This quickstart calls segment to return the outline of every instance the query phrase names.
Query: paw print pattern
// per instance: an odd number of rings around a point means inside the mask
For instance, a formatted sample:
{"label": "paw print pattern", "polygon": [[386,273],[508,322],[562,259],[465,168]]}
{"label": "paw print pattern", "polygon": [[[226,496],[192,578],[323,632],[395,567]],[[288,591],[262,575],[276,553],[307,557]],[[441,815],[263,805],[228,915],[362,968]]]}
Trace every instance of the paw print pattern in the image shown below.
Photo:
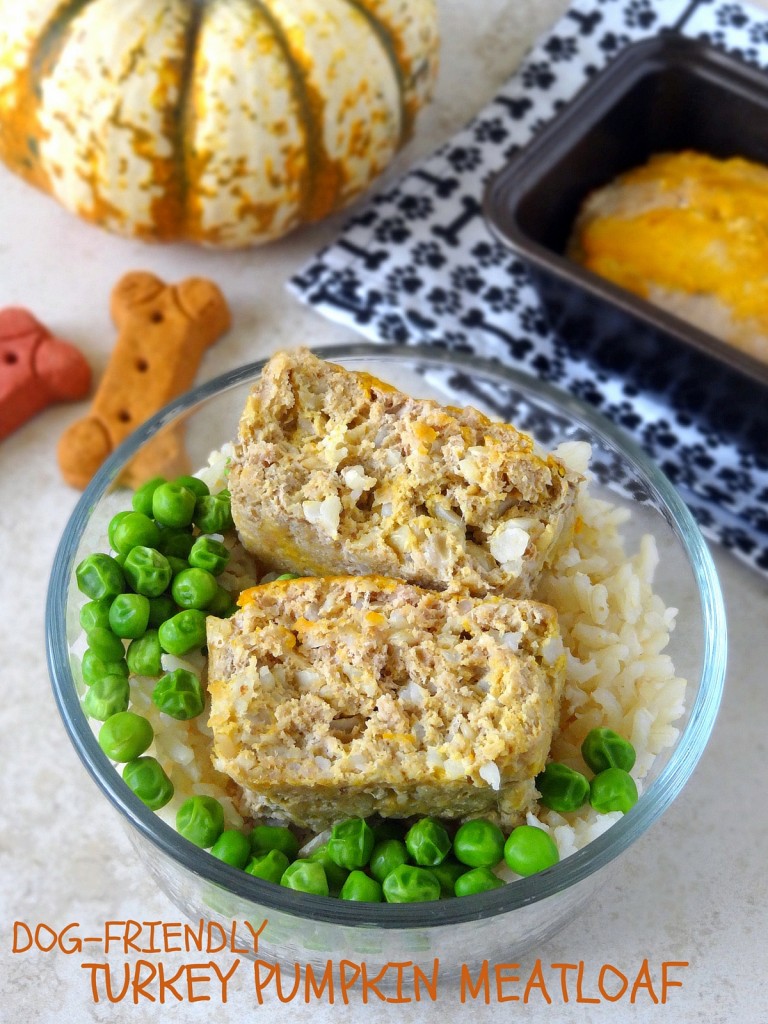
{"label": "paw print pattern", "polygon": [[390,242],[398,245],[407,241],[411,236],[411,231],[404,218],[400,216],[395,216],[388,219],[380,221],[374,232],[374,236],[377,241],[383,243]]}
{"label": "paw print pattern", "polygon": [[646,29],[651,29],[655,24],[658,17],[649,0],[631,0],[625,11],[624,20],[626,26],[630,28],[639,27]]}
{"label": "paw print pattern", "polygon": [[438,315],[457,313],[461,308],[461,297],[458,291],[447,289],[440,287],[434,287],[426,294],[425,299],[429,304],[431,309]]}
{"label": "paw print pattern", "polygon": [[567,62],[573,59],[577,52],[578,46],[576,39],[572,37],[553,35],[548,39],[544,45],[544,49],[549,58],[552,62]]}
{"label": "paw print pattern", "polygon": [[382,339],[393,343],[404,344],[408,342],[410,337],[410,332],[406,323],[401,314],[397,313],[388,313],[377,321],[377,326],[379,334]]}
{"label": "paw print pattern", "polygon": [[509,131],[500,117],[494,117],[478,121],[474,128],[474,138],[477,143],[491,142],[495,144],[499,144],[505,141],[509,135]]}
{"label": "paw print pattern", "polygon": [[423,194],[419,195],[408,194],[401,197],[397,202],[397,207],[402,214],[409,220],[423,220],[429,218],[434,210],[434,203],[431,197]]}
{"label": "paw print pattern", "polygon": [[407,295],[416,295],[423,286],[423,281],[419,274],[415,266],[395,267],[387,276],[386,280],[387,292],[388,296],[395,297],[401,292]]}
{"label": "paw print pattern", "polygon": [[594,379],[580,379],[574,381],[571,387],[572,393],[587,403],[596,407],[602,405],[604,398],[599,389]]}
{"label": "paw print pattern", "polygon": [[[718,473],[718,479],[725,488],[732,491],[741,491],[745,493],[750,493],[754,488],[754,482],[750,474],[745,470],[734,467],[726,466]],[[766,522],[768,525],[768,511],[766,514]]]}
{"label": "paw print pattern", "polygon": [[448,149],[445,154],[447,159],[455,173],[459,174],[471,171],[475,169],[480,165],[482,157],[482,152],[479,147],[465,146],[456,146]]}
{"label": "paw print pattern", "polygon": [[540,308],[528,307],[521,312],[520,319],[521,325],[525,331],[544,337],[549,333],[549,326],[546,318]]}
{"label": "paw print pattern", "polygon": [[716,21],[718,25],[724,28],[742,28],[749,23],[749,18],[742,6],[735,3],[725,3],[716,12]]}
{"label": "paw print pattern", "polygon": [[479,270],[474,266],[460,265],[454,269],[451,275],[451,284],[454,289],[474,295],[482,291],[485,285],[485,281]]}
{"label": "paw print pattern", "polygon": [[529,277],[528,271],[523,262],[516,257],[504,264],[505,272],[514,282],[518,287],[528,283]]}
{"label": "paw print pattern", "polygon": [[485,269],[496,266],[507,257],[506,249],[501,244],[483,240],[477,243],[471,250],[471,255],[474,259],[478,267]]}
{"label": "paw print pattern", "polygon": [[412,251],[412,259],[415,266],[420,267],[428,267],[434,270],[438,269],[446,263],[447,258],[443,251],[442,247],[435,242],[418,242],[414,247]]}
{"label": "paw print pattern", "polygon": [[604,33],[598,45],[604,54],[611,56],[629,44],[629,38],[625,35],[611,31]]}
{"label": "paw print pattern", "polygon": [[556,82],[556,77],[552,70],[551,66],[548,62],[543,61],[539,62],[533,62],[527,65],[522,74],[522,82],[528,88],[536,88],[542,90],[548,90]]}
{"label": "paw print pattern", "polygon": [[492,286],[483,292],[483,300],[494,313],[501,313],[514,310],[519,301],[516,289],[510,288],[502,288],[498,286]]}

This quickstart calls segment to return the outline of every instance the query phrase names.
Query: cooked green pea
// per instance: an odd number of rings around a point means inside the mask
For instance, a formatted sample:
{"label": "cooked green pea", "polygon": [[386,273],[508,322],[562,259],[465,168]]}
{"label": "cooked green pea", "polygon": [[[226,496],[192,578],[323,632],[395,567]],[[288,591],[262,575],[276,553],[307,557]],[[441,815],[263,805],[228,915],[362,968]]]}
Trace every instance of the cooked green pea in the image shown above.
{"label": "cooked green pea", "polygon": [[229,617],[236,612],[238,607],[236,601],[230,592],[218,584],[216,593],[213,599],[208,605],[205,610],[207,614],[222,618]]}
{"label": "cooked green pea", "polygon": [[89,686],[93,684],[99,679],[107,675],[122,675],[128,678],[129,670],[124,657],[112,662],[105,662],[89,649],[85,650],[82,659],[82,669],[83,681]]}
{"label": "cooked green pea", "polygon": [[191,526],[181,528],[164,527],[161,531],[158,549],[167,556],[187,560],[195,541]]}
{"label": "cooked green pea", "polygon": [[383,896],[382,887],[379,881],[367,875],[358,869],[351,871],[340,892],[340,898],[343,900],[361,902],[383,902]]}
{"label": "cooked green pea", "polygon": [[164,713],[177,720],[188,720],[201,714],[204,709],[205,699],[202,687],[198,678],[193,672],[182,668],[178,668],[162,676],[152,692],[153,703]]}
{"label": "cooked green pea", "polygon": [[116,713],[127,711],[130,701],[130,685],[125,675],[105,675],[94,681],[85,694],[82,705],[85,713],[90,718],[104,722]]}
{"label": "cooked green pea", "polygon": [[607,813],[613,811],[620,811],[624,813],[630,810],[638,800],[638,793],[636,783],[629,773],[622,769],[613,767],[600,772],[592,780],[590,786],[590,802],[593,808],[601,813]]}
{"label": "cooked green pea", "polygon": [[99,658],[104,662],[120,661],[126,654],[122,640],[110,629],[98,626],[87,632],[87,638],[88,648]]}
{"label": "cooked green pea", "polygon": [[161,484],[166,482],[165,478],[160,475],[151,479],[137,489],[133,494],[131,503],[134,511],[142,513],[148,517],[152,516],[152,499],[155,491]]}
{"label": "cooked green pea", "polygon": [[324,869],[320,863],[303,859],[295,861],[286,868],[280,880],[281,885],[296,891],[323,896],[329,896],[329,885]]}
{"label": "cooked green pea", "polygon": [[155,520],[163,526],[180,527],[186,526],[192,522],[195,506],[195,493],[181,484],[172,481],[160,485],[154,492],[152,500],[152,510]]}
{"label": "cooked green pea", "polygon": [[559,854],[555,843],[545,831],[535,826],[521,825],[514,829],[506,841],[504,849],[504,858],[510,869],[520,875],[527,876],[550,867],[559,861]]}
{"label": "cooked green pea", "polygon": [[556,762],[550,762],[536,778],[536,786],[540,794],[540,801],[543,805],[560,813],[565,813],[579,809],[586,801],[589,795],[589,782],[585,776],[564,764]]}
{"label": "cooked green pea", "polygon": [[186,799],[178,809],[176,817],[176,829],[185,838],[202,848],[207,848],[212,846],[224,830],[224,811],[220,802],[210,796],[193,796]]}
{"label": "cooked green pea", "polygon": [[111,604],[111,598],[103,598],[96,601],[89,601],[82,606],[79,613],[79,619],[81,627],[87,633],[96,628],[109,628],[109,608]]}
{"label": "cooked green pea", "polygon": [[463,823],[454,836],[453,851],[457,860],[473,868],[492,868],[503,859],[505,837],[496,824],[484,819],[476,819]]}
{"label": "cooked green pea", "polygon": [[503,886],[504,882],[491,871],[489,867],[480,866],[472,869],[463,874],[456,880],[454,890],[455,896],[460,897],[492,890]]}
{"label": "cooked green pea", "polygon": [[194,521],[202,533],[208,534],[223,533],[234,526],[231,514],[231,497],[228,491],[221,491],[216,494],[199,497],[196,502],[194,512]]}
{"label": "cooked green pea", "polygon": [[336,864],[331,858],[328,849],[328,844],[324,843],[310,854],[306,859],[315,862],[320,863],[324,868],[328,882],[330,895],[338,895],[345,881],[349,874],[348,870]]}
{"label": "cooked green pea", "polygon": [[133,761],[146,751],[153,741],[154,733],[150,722],[145,718],[130,711],[125,710],[112,715],[104,723],[99,731],[98,742],[105,754],[113,761],[122,762]]}
{"label": "cooked green pea", "polygon": [[299,847],[298,839],[289,828],[282,826],[273,826],[262,825],[254,827],[250,835],[250,839],[252,854],[257,855],[273,849],[279,849],[291,860],[295,859],[298,853]]}
{"label": "cooked green pea", "polygon": [[109,522],[107,530],[109,543],[111,548],[116,551],[117,549],[114,540],[115,532],[120,522],[132,511],[128,509],[119,512],[114,515]]}
{"label": "cooked green pea", "polygon": [[451,839],[443,825],[431,818],[423,818],[418,821],[410,828],[405,837],[405,844],[409,854],[416,864],[427,867],[440,863],[451,850]]}
{"label": "cooked green pea", "polygon": [[458,878],[470,870],[468,866],[450,857],[446,857],[440,864],[431,866],[429,870],[437,879],[440,885],[441,891],[441,897],[447,898],[455,896],[455,884]]}
{"label": "cooked green pea", "polygon": [[222,542],[208,536],[202,536],[197,538],[188,554],[189,563],[192,567],[208,571],[215,576],[219,575],[227,565],[230,559],[230,551]]}
{"label": "cooked green pea", "polygon": [[109,616],[110,628],[119,638],[134,639],[141,636],[147,629],[149,618],[149,602],[146,596],[134,593],[123,593],[116,596],[110,608]]}
{"label": "cooked green pea", "polygon": [[130,550],[126,557],[123,567],[124,574],[129,584],[134,591],[148,597],[157,597],[165,591],[171,581],[172,571],[168,559],[156,549],[149,547],[138,545]]}
{"label": "cooked green pea", "polygon": [[205,570],[197,568],[188,568],[175,575],[171,587],[171,594],[178,605],[183,608],[192,608],[205,609],[214,598],[218,589],[218,585],[214,576]]}
{"label": "cooked green pea", "polygon": [[245,870],[249,874],[278,885],[290,862],[284,853],[275,849],[252,858],[248,863]]}
{"label": "cooked green pea", "polygon": [[160,532],[156,523],[148,516],[139,512],[129,512],[120,519],[113,531],[111,543],[115,551],[126,556],[135,546],[155,548],[159,540]]}
{"label": "cooked green pea", "polygon": [[163,807],[172,799],[174,792],[173,784],[157,760],[150,756],[143,756],[127,763],[124,767],[122,776],[124,781],[140,800],[148,807],[153,810],[157,810]]}
{"label": "cooked green pea", "polygon": [[609,728],[593,728],[587,735],[581,746],[581,752],[585,762],[592,771],[597,774],[609,768],[619,768],[629,773],[634,766],[637,754],[631,743]]}
{"label": "cooked green pea", "polygon": [[434,874],[427,868],[404,864],[396,868],[387,875],[382,884],[384,898],[389,903],[406,903],[439,900],[441,892],[440,884]]}
{"label": "cooked green pea", "polygon": [[333,826],[328,842],[328,851],[331,858],[337,865],[348,869],[363,868],[369,861],[374,845],[374,838],[372,830],[364,819],[356,817],[342,821]]}
{"label": "cooked green pea", "polygon": [[116,560],[107,554],[97,553],[88,556],[78,564],[75,571],[77,584],[80,591],[93,600],[115,597],[127,589],[123,570]]}
{"label": "cooked green pea", "polygon": [[398,839],[385,839],[375,844],[370,858],[369,867],[372,876],[380,882],[396,867],[407,862],[409,858],[405,843]]}
{"label": "cooked green pea", "polygon": [[173,616],[179,610],[177,606],[170,595],[162,594],[157,597],[149,599],[150,608],[149,621],[149,627],[156,629],[165,621]]}
{"label": "cooked green pea", "polygon": [[202,647],[206,641],[205,613],[196,609],[185,609],[169,618],[158,627],[158,634],[161,646],[168,653],[178,656],[183,655],[195,647]]}
{"label": "cooked green pea", "polygon": [[224,830],[211,848],[210,853],[219,860],[237,868],[244,869],[251,856],[250,841],[244,833],[234,829]]}
{"label": "cooked green pea", "polygon": [[207,484],[200,478],[190,475],[184,475],[175,478],[175,483],[185,487],[194,493],[196,498],[210,494],[210,490]]}
{"label": "cooked green pea", "polygon": [[159,640],[157,629],[148,629],[142,636],[131,641],[125,656],[130,672],[136,675],[152,677],[159,676],[162,672],[162,650]]}

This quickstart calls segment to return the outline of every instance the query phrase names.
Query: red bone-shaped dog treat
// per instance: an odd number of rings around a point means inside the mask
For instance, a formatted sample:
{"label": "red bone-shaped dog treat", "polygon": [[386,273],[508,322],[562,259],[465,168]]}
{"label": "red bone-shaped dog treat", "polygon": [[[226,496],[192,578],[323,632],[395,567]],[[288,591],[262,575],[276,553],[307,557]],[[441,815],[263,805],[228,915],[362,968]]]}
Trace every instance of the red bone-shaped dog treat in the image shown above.
{"label": "red bone-shaped dog treat", "polygon": [[91,383],[90,367],[81,353],[71,344],[54,336],[26,309],[19,307],[0,309],[0,440],[6,437],[33,416],[55,402],[70,401],[84,398],[88,394]]}

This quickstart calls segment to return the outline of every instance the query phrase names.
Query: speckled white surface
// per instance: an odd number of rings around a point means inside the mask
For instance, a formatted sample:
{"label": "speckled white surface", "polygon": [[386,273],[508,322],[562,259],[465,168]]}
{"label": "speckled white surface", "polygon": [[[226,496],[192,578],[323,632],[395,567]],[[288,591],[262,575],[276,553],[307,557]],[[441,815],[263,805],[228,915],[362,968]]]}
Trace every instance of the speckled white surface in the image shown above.
{"label": "speckled white surface", "polygon": [[[292,1021],[500,1021],[523,1014],[528,1021],[760,1023],[768,1020],[768,996],[765,986],[768,910],[764,864],[768,833],[764,794],[767,763],[765,677],[768,586],[720,552],[715,552],[730,614],[731,657],[724,703],[712,740],[691,782],[666,815],[624,857],[588,912],[520,966],[525,979],[538,956],[544,964],[585,962],[584,998],[595,996],[595,974],[608,961],[634,977],[646,958],[655,973],[662,961],[689,961],[666,1005],[579,1002],[572,986],[568,1005],[554,989],[552,1005],[534,996],[528,1004],[460,1005],[453,991],[441,992],[437,1004],[257,1005],[245,972],[236,976],[226,1006],[219,1000],[172,1006],[175,1024],[213,1020],[220,1024],[290,1013]],[[59,406],[35,418],[0,446],[0,1023],[163,1021],[172,1004],[93,1004],[81,955],[11,953],[13,921],[47,922],[58,929],[73,921],[92,934],[108,919],[178,920],[179,914],[146,878],[117,819],[82,768],[67,739],[51,696],[45,662],[43,622],[47,579],[56,544],[77,495],[61,483],[55,461],[56,438],[83,408]],[[235,328],[202,363],[199,380],[299,341],[318,344],[348,340],[350,335],[297,305],[283,290],[283,282],[339,225],[331,222],[264,250],[225,255],[179,247],[153,248],[114,238],[74,220],[51,202],[0,169],[0,305],[25,304],[59,334],[77,341],[98,375],[116,338],[107,310],[110,288],[126,270],[145,267],[172,281],[194,273],[211,277],[222,286],[233,309]],[[566,0],[443,0],[443,67],[437,101],[420,121],[418,134],[400,165],[432,150],[481,106],[515,67],[528,43],[564,11]]]}

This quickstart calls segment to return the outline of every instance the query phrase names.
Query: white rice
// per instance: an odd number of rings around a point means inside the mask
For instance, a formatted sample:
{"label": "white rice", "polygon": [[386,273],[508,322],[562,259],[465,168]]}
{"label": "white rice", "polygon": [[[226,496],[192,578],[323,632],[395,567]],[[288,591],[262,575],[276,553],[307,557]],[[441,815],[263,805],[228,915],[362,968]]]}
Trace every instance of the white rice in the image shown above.
{"label": "white rice", "polygon": [[[580,745],[590,729],[605,725],[631,741],[638,755],[632,773],[640,791],[657,754],[675,743],[679,733],[674,724],[684,712],[685,680],[676,676],[671,659],[663,653],[675,623],[676,609],[666,607],[652,587],[658,556],[654,537],[644,536],[636,552],[628,556],[620,529],[630,516],[627,510],[591,496],[587,484],[578,498],[576,527],[572,540],[542,577],[535,597],[553,605],[558,611],[563,640],[567,653],[567,674],[560,728],[551,748],[551,758],[591,775],[580,754]],[[241,828],[244,822],[236,807],[236,786],[211,766],[211,734],[205,713],[188,722],[177,721],[159,712],[150,697],[157,680],[135,676],[132,682],[132,708],[149,719],[155,732],[154,744],[147,752],[157,758],[173,783],[175,792],[172,801],[157,813],[172,825],[179,805],[191,794],[215,796],[223,804],[227,828]],[[527,820],[552,835],[562,859],[594,840],[622,816],[618,813],[600,814],[588,805],[565,816],[540,806]],[[234,594],[257,582],[265,582],[278,574],[261,577],[233,532],[224,539],[233,556],[220,581]],[[215,492],[225,486],[231,444],[210,456],[207,467],[196,474]],[[199,653],[182,659],[163,657],[163,668],[187,667],[198,674],[205,685],[206,661]],[[580,472],[585,472],[588,445],[561,446],[557,454]],[[78,663],[86,643],[81,634],[71,647]],[[497,872],[503,877],[515,877],[502,865]],[[91,723],[97,733],[101,723]]]}

